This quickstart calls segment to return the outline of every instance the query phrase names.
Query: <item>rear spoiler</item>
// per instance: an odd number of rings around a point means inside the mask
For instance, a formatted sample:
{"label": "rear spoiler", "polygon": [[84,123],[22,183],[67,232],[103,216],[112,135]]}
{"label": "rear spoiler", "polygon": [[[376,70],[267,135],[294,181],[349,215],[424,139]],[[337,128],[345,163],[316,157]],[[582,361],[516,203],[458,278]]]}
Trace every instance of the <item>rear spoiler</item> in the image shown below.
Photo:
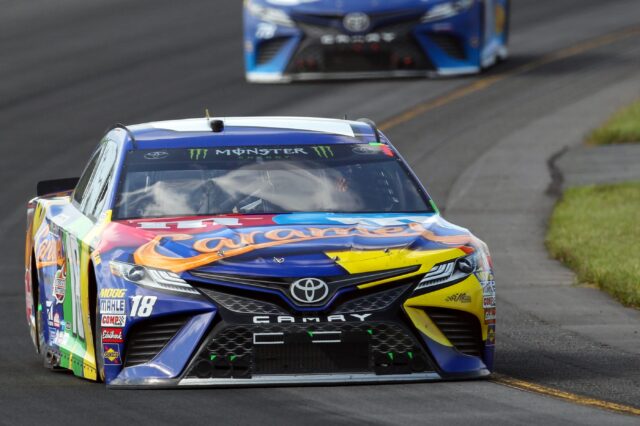
{"label": "rear spoiler", "polygon": [[66,178],[62,179],[50,180],[38,182],[37,187],[37,196],[40,197],[46,195],[59,193],[66,192],[74,190],[78,183],[79,178]]}

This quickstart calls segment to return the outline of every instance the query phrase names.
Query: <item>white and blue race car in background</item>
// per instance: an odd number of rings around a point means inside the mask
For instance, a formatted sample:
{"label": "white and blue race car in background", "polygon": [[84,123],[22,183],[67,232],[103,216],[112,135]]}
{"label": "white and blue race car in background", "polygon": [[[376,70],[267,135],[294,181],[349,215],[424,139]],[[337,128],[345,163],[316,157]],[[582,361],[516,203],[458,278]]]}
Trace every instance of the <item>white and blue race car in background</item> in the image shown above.
{"label": "white and blue race car in background", "polygon": [[244,0],[244,42],[246,77],[249,82],[288,82],[296,80],[308,80],[346,78],[442,76],[476,73],[507,57],[510,0],[258,0]]}

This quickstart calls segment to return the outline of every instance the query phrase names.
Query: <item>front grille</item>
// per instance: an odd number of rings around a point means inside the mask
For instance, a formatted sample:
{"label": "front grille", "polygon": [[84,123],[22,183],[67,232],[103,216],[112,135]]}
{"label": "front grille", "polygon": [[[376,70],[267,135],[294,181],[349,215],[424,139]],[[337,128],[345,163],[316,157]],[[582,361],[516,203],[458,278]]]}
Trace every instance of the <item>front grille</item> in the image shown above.
{"label": "front grille", "polygon": [[466,54],[464,46],[460,38],[453,35],[447,34],[430,34],[429,37],[448,55],[454,58],[462,60],[466,59]]}
{"label": "front grille", "polygon": [[249,378],[253,375],[362,373],[389,374],[409,374],[433,370],[427,356],[412,335],[400,325],[387,322],[363,323],[333,323],[275,324],[236,326],[220,326],[213,334],[208,344],[201,351],[187,373],[187,377],[204,378]]}
{"label": "front grille", "polygon": [[344,314],[362,312],[370,312],[387,309],[390,306],[411,286],[409,285],[399,287],[395,287],[389,290],[375,293],[347,302],[337,308],[332,314]]}
{"label": "front grille", "polygon": [[151,361],[169,342],[188,321],[188,317],[168,317],[155,320],[144,321],[133,326],[127,337],[127,346],[125,350],[125,355],[124,366],[128,367],[145,363]]}
{"label": "front grille", "polygon": [[264,41],[258,46],[257,61],[257,65],[263,65],[271,61],[279,52],[287,42],[290,39],[285,37],[281,37],[279,38],[275,38],[270,40]]}
{"label": "front grille", "polygon": [[413,31],[418,24],[420,15],[413,11],[401,11],[398,13],[371,15],[371,25],[366,33],[359,34],[347,32],[342,25],[343,16],[297,16],[298,26],[304,32],[304,37],[286,71],[293,73],[318,72],[360,72],[383,71],[427,71],[435,68],[415,38]]}
{"label": "front grille", "polygon": [[199,287],[201,291],[215,302],[217,305],[236,313],[242,314],[265,315],[284,315],[288,313],[276,305],[266,302],[264,302],[243,297],[219,292],[202,287]]}
{"label": "front grille", "polygon": [[[292,302],[294,299],[291,294],[291,284],[303,277],[278,277],[226,274],[203,271],[196,271],[190,272],[194,277],[213,284],[218,283],[222,285],[230,285],[234,286],[239,285],[248,286],[260,289],[276,290]],[[329,293],[323,302],[319,302],[314,304],[305,304],[304,307],[321,307],[327,300],[331,300],[333,296],[341,290],[347,288],[396,277],[408,274],[416,271],[421,267],[418,265],[412,266],[357,274],[341,275],[321,278],[329,287]],[[190,282],[193,285],[205,292],[203,283]],[[274,304],[268,309],[277,309]]]}
{"label": "front grille", "polygon": [[429,308],[425,310],[431,319],[457,350],[467,355],[477,356],[481,356],[483,347],[481,330],[479,320],[473,315],[466,312],[456,310],[437,308]]}

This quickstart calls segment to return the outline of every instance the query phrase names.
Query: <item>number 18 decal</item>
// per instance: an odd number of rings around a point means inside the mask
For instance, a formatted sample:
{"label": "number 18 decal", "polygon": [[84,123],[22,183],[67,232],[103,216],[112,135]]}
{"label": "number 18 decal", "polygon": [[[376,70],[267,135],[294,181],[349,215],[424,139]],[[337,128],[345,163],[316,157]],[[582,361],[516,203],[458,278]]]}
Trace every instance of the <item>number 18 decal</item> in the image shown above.
{"label": "number 18 decal", "polygon": [[132,304],[130,316],[133,317],[149,317],[157,300],[157,296],[144,296],[138,295],[133,297],[132,298]]}

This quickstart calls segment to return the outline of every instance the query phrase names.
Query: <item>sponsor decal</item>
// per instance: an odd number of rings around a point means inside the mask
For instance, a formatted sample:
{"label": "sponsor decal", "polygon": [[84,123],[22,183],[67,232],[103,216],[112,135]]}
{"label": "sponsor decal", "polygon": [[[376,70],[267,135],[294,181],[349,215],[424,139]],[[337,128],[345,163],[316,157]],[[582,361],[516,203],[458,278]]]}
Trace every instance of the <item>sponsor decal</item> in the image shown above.
{"label": "sponsor decal", "polygon": [[457,293],[452,295],[451,295],[446,298],[445,299],[446,302],[469,303],[471,303],[471,297],[466,293]]}
{"label": "sponsor decal", "polygon": [[56,328],[60,328],[60,316],[58,312],[56,312],[53,317],[53,326]]}
{"label": "sponsor decal", "polygon": [[488,308],[490,309],[485,309],[485,323],[488,324],[495,324],[496,316],[496,308]]}
{"label": "sponsor decal", "polygon": [[208,149],[189,149],[190,159],[196,161],[201,160],[205,160],[209,151]]}
{"label": "sponsor decal", "polygon": [[123,328],[102,328],[102,343],[123,343]]}
{"label": "sponsor decal", "polygon": [[58,334],[58,330],[56,328],[50,327],[49,328],[49,344],[52,345],[56,344]]}
{"label": "sponsor decal", "polygon": [[105,364],[112,365],[121,365],[120,349],[120,345],[116,344],[103,344],[103,351],[105,360]]}
{"label": "sponsor decal", "polygon": [[64,258],[62,255],[62,244],[59,236],[49,233],[49,229],[46,229],[47,236],[41,241],[39,241],[35,254],[37,268],[41,268],[54,265],[61,264]]}
{"label": "sponsor decal", "polygon": [[100,299],[100,314],[126,314],[126,304],[125,299]]}
{"label": "sponsor decal", "polygon": [[100,298],[124,298],[126,295],[126,289],[110,288],[102,288],[100,291]]}
{"label": "sponsor decal", "polygon": [[91,255],[91,257],[93,261],[95,266],[97,266],[101,264],[101,257],[100,252],[96,250]]}
{"label": "sponsor decal", "polygon": [[157,236],[137,249],[135,253],[135,262],[156,268],[169,270],[176,273],[206,265],[220,260],[250,253],[257,250],[282,246],[291,244],[345,238],[358,238],[361,244],[374,249],[378,247],[389,247],[389,239],[395,239],[404,244],[407,238],[414,239],[418,237],[428,241],[445,245],[466,245],[474,238],[468,235],[437,235],[423,223],[407,223],[409,224],[373,229],[361,226],[333,227],[305,227],[251,230],[243,233],[239,232],[230,237],[220,236],[202,238],[193,242],[192,249],[200,254],[190,257],[179,258],[167,255],[160,245],[174,241],[184,241],[193,240],[193,236],[178,234]]}
{"label": "sponsor decal", "polygon": [[329,159],[334,157],[333,149],[329,146],[314,146],[312,148],[317,156],[321,158]]}
{"label": "sponsor decal", "polygon": [[483,290],[483,296],[490,297],[494,297],[495,299],[496,292],[495,285],[495,281],[485,281],[481,282]]}
{"label": "sponsor decal", "polygon": [[48,326],[51,327],[53,327],[53,314],[52,301],[47,300],[45,303],[46,307],[47,317]]}
{"label": "sponsor decal", "polygon": [[119,327],[121,328],[125,326],[126,322],[126,315],[101,315],[101,327]]}
{"label": "sponsor decal", "polygon": [[63,264],[63,268],[57,271],[53,283],[53,294],[56,300],[56,303],[63,303],[65,298],[66,290],[66,268]]}
{"label": "sponsor decal", "polygon": [[285,262],[285,258],[274,257],[273,260],[275,263],[279,264],[283,264]]}
{"label": "sponsor decal", "polygon": [[363,322],[373,314],[370,313],[363,314],[333,315],[326,316],[312,317],[275,316],[253,316],[253,324],[285,323],[309,323],[332,322]]}
{"label": "sponsor decal", "polygon": [[395,155],[393,151],[388,145],[380,143],[375,142],[371,142],[370,144],[369,142],[369,146],[376,147],[383,153],[387,156],[390,157],[394,157]]}
{"label": "sponsor decal", "polygon": [[489,346],[494,346],[496,341],[496,338],[495,325],[489,325],[488,328],[488,335],[486,345]]}
{"label": "sponsor decal", "polygon": [[374,146],[366,144],[362,144],[357,146],[352,149],[352,152],[356,154],[367,155],[371,155],[380,153],[380,149],[378,146]]}
{"label": "sponsor decal", "polygon": [[496,307],[495,296],[487,296],[483,297],[483,308],[494,308]]}
{"label": "sponsor decal", "polygon": [[149,152],[144,155],[144,158],[148,160],[160,160],[165,159],[169,157],[169,153],[165,151],[158,151],[154,152]]}
{"label": "sponsor decal", "polygon": [[236,148],[232,149],[216,149],[213,153],[217,156],[236,156],[240,157],[251,156],[258,156],[262,157],[279,156],[302,155],[308,155],[308,152],[303,148]]}

